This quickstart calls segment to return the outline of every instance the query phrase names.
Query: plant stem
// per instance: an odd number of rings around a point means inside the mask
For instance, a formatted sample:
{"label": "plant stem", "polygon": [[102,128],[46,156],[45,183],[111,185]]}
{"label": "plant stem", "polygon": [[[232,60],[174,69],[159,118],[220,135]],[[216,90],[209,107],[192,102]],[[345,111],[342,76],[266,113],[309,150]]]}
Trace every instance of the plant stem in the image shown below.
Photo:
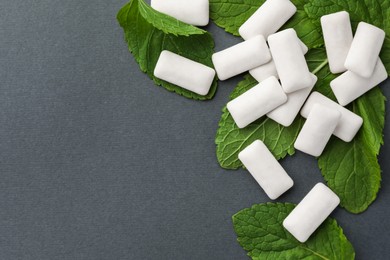
{"label": "plant stem", "polygon": [[322,68],[328,64],[328,59],[325,59],[319,66],[312,71],[313,74],[315,74],[321,70]]}

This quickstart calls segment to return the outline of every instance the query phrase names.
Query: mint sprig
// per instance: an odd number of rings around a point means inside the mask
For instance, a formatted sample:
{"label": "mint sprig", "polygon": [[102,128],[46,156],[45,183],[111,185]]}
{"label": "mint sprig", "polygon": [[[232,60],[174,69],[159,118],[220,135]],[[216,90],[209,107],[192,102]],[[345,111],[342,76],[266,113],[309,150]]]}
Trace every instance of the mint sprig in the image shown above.
{"label": "mint sprig", "polygon": [[[333,136],[323,155],[318,158],[319,166],[329,187],[338,194],[341,200],[341,205],[351,212],[359,213],[365,210],[373,202],[380,187],[381,171],[377,158],[383,139],[385,104],[385,98],[379,88],[375,88],[352,103],[348,108],[364,118],[364,125],[352,142],[346,143]],[[125,33],[126,41],[141,69],[158,85],[188,98],[203,100],[212,98],[216,92],[217,84],[215,79],[209,93],[204,97],[154,77],[153,72],[159,56],[162,50],[169,50],[183,56],[212,67],[211,57],[213,53],[214,41],[209,33],[201,29],[184,23],[154,10],[142,0],[132,0],[119,11],[117,18]],[[354,259],[355,255],[354,249],[335,220],[328,218],[306,243],[300,243],[282,227],[282,222],[296,205],[286,203],[267,203],[252,206],[239,212],[233,216],[233,223],[240,244],[252,259]],[[323,42],[319,19],[323,15],[343,10],[349,11],[354,29],[359,21],[366,21],[384,29],[387,36],[380,56],[390,74],[390,1],[356,0],[290,0],[297,6],[297,12],[281,29],[294,28],[299,36],[310,49],[306,57],[311,72],[317,75],[318,81],[314,89],[335,100],[328,83],[338,75],[333,75],[329,70]],[[280,159],[295,153],[293,145],[304,122],[300,115],[290,127],[283,127],[265,116],[243,129],[238,129],[225,106],[216,136],[218,162],[224,169],[236,169],[242,166],[237,154],[256,139],[263,140],[276,158]],[[238,36],[238,29],[266,0],[210,0],[210,15],[216,24],[234,35]],[[237,86],[229,98],[233,99],[259,83],[248,74]]]}
{"label": "mint sprig", "polygon": [[[318,159],[319,167],[329,187],[339,195],[342,206],[352,213],[360,213],[366,210],[375,199],[380,187],[381,171],[377,158],[383,139],[385,104],[386,99],[379,88],[375,88],[346,107],[362,117],[364,121],[363,127],[352,142],[346,143],[333,136],[323,153]],[[332,75],[329,69],[324,48],[312,48],[323,43],[318,38],[317,32],[319,32],[322,40],[321,29],[319,19],[323,15],[343,10],[350,12],[353,28],[356,28],[358,22],[365,21],[384,29],[387,34],[380,57],[390,73],[390,1],[336,0],[308,0],[292,0],[299,10],[287,23],[284,27],[293,27],[311,50],[306,56],[310,70],[319,78],[314,89],[334,100],[336,100],[328,83],[339,75]],[[294,154],[293,144],[303,122],[299,115],[291,127],[286,128],[264,117],[258,120],[246,128],[238,129],[225,107],[222,115],[216,137],[218,161],[223,168],[236,169],[242,166],[237,154],[254,140],[259,139],[263,140],[277,159]],[[216,19],[217,24],[236,36],[240,25],[265,1],[243,0],[211,0],[212,18]],[[235,97],[234,93],[242,92],[243,89],[248,89],[257,83],[247,75],[244,80],[238,84],[231,97]],[[229,10],[233,11],[233,19],[229,15]],[[313,24],[319,31],[311,29]],[[233,10],[232,5],[238,7]]]}
{"label": "mint sprig", "polygon": [[199,62],[208,66],[213,67],[211,57],[213,53],[214,41],[209,33],[196,27],[179,21],[171,17],[154,10],[142,0],[132,0],[118,12],[117,18],[119,23],[124,30],[125,38],[129,48],[139,65],[142,71],[146,73],[157,85],[161,85],[168,90],[191,99],[203,100],[210,99],[214,96],[217,88],[216,78],[211,87],[209,92],[206,96],[202,96],[167,82],[154,77],[153,72],[160,54],[162,50],[169,50],[180,55]]}

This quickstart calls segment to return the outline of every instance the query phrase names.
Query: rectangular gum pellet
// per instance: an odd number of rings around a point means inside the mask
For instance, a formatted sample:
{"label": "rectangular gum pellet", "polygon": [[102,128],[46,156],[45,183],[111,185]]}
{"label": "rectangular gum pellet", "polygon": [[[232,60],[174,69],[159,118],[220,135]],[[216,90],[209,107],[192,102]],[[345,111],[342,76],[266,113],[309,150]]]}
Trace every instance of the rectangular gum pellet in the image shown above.
{"label": "rectangular gum pellet", "polygon": [[300,45],[297,40],[297,36],[295,30],[291,29],[287,29],[268,36],[268,42],[273,59],[283,88],[286,93],[290,93],[308,87],[312,84],[312,78],[310,73],[303,53]]}
{"label": "rectangular gum pellet", "polygon": [[151,7],[156,10],[160,12],[171,16],[183,22],[194,25],[199,26],[206,26],[209,22],[209,0],[192,0],[188,1],[182,0],[151,0]]}
{"label": "rectangular gum pellet", "polygon": [[376,64],[384,41],[385,36],[385,32],[381,29],[370,24],[364,22],[360,22],[357,29],[348,54],[345,63],[345,67],[350,71],[361,76],[366,78],[370,77],[373,73]]}
{"label": "rectangular gum pellet", "polygon": [[249,70],[250,75],[254,78],[259,82],[261,82],[266,79],[272,76],[277,77],[275,78],[279,79],[278,73],[277,73],[275,65],[273,59],[271,59],[271,61],[265,64],[251,70]]}
{"label": "rectangular gum pellet", "polygon": [[331,80],[330,85],[340,105],[345,106],[364,94],[376,86],[380,83],[387,79],[388,75],[385,66],[379,58],[378,60],[373,73],[369,78],[365,78],[358,75],[350,71],[344,73],[332,81]]}
{"label": "rectangular gum pellet", "polygon": [[339,73],[343,72],[347,70],[344,65],[347,56],[350,49],[353,38],[352,28],[351,27],[350,18],[348,12],[343,11],[327,15],[321,17],[321,25],[328,59],[331,72],[334,73]]}
{"label": "rectangular gum pellet", "polygon": [[166,81],[173,84],[191,91],[200,95],[206,95],[209,91],[215,76],[215,72],[214,69],[202,64],[191,60],[166,50],[161,52],[154,71],[154,76],[158,78]]}
{"label": "rectangular gum pellet", "polygon": [[240,160],[262,188],[270,199],[275,200],[293,186],[293,181],[268,149],[264,143],[260,140],[256,140],[242,151],[240,152],[238,156]]}
{"label": "rectangular gum pellet", "polygon": [[239,128],[243,128],[263,116],[270,111],[274,109],[287,101],[287,97],[283,90],[278,81],[275,77],[270,77],[247,91],[238,97],[234,99],[227,104],[227,108],[231,114],[235,122]]}
{"label": "rectangular gum pellet", "polygon": [[303,243],[307,241],[308,239],[315,231],[326,219],[334,210],[339,205],[340,201],[339,197],[325,185],[321,183],[317,183],[313,188],[283,221],[283,227],[299,241]]}
{"label": "rectangular gum pellet", "polygon": [[297,9],[289,0],[268,0],[262,4],[252,16],[239,28],[239,32],[240,36],[246,40],[253,37],[257,35],[262,35],[266,38],[271,34],[275,33],[276,31],[294,15]]}
{"label": "rectangular gum pellet", "polygon": [[[254,77],[258,82],[260,82],[271,76],[275,76],[278,80],[279,78],[279,76],[276,69],[275,64],[272,58],[270,59],[272,60],[265,64],[251,70],[249,72],[253,78]],[[305,55],[308,51],[308,47],[298,38],[296,39],[298,39],[302,49],[302,50]]]}
{"label": "rectangular gum pellet", "polygon": [[301,48],[304,55],[307,54],[308,50],[308,48],[306,44],[300,40],[298,36],[297,35],[298,42]]}
{"label": "rectangular gum pellet", "polygon": [[301,130],[294,144],[295,149],[296,149],[310,155],[317,157],[321,155],[334,131],[339,121],[341,114],[337,109],[332,108],[319,104],[315,104],[312,108],[308,116],[306,121]]}
{"label": "rectangular gum pellet", "polygon": [[267,114],[268,117],[280,124],[286,127],[291,125],[298,114],[304,103],[317,81],[317,77],[312,73],[312,83],[311,87],[303,89],[287,94],[287,102],[278,107]]}
{"label": "rectangular gum pellet", "polygon": [[225,80],[232,77],[264,64],[271,60],[271,55],[264,37],[261,34],[251,39],[240,43],[224,50],[213,54],[212,58],[219,80]]}
{"label": "rectangular gum pellet", "polygon": [[310,96],[301,110],[301,115],[305,118],[307,118],[311,110],[316,103],[321,104],[337,110],[341,113],[341,117],[337,126],[333,133],[337,137],[346,142],[350,142],[355,136],[361,127],[363,123],[363,119],[358,115],[343,107],[332,100],[323,95],[318,92],[313,92]]}

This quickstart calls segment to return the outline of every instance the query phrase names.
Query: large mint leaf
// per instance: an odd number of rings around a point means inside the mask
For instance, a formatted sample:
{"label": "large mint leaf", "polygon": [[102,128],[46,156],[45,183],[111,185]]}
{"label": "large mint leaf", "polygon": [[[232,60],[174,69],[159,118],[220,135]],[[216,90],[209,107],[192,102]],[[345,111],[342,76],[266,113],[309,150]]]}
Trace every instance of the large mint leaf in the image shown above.
{"label": "large mint leaf", "polygon": [[[381,175],[381,170],[377,158],[382,143],[383,145],[383,135],[385,108],[385,98],[379,88],[375,88],[355,101],[347,108],[351,110],[362,117],[364,121],[362,128],[354,139],[349,143],[344,142],[336,137],[332,137],[324,152],[318,159],[319,166],[323,176],[330,188],[337,193],[341,200],[341,205],[349,211],[353,213],[359,213],[365,210],[373,202],[380,187]],[[336,100],[329,86],[330,81],[338,75],[331,74],[328,66],[325,66],[315,72],[320,79],[315,86],[315,90],[320,92],[332,99]],[[307,56],[307,60],[318,60],[316,64],[326,62],[326,54],[322,49],[312,50]]]}
{"label": "large mint leaf", "polygon": [[253,259],[290,259],[337,260],[347,260],[354,259],[355,255],[353,247],[344,235],[342,230],[334,219],[328,218],[305,243],[301,243],[285,230],[282,225],[283,221],[296,205],[288,203],[267,203],[263,204],[254,205],[250,208],[242,210],[233,216],[233,220],[234,228],[237,234],[239,244],[247,251],[249,256]]}
{"label": "large mint leaf", "polygon": [[[238,153],[255,140],[260,139],[266,144],[277,159],[283,158],[287,155],[292,155],[295,151],[293,146],[296,139],[303,124],[303,120],[299,115],[290,127],[285,127],[266,117],[261,118],[243,129],[238,128],[226,107],[222,110],[223,113],[221,118],[216,136],[217,154],[217,158],[221,167],[228,169],[237,169],[243,165],[238,158]],[[318,82],[329,82],[333,77],[326,68],[327,63],[325,51],[322,49],[312,49],[306,56],[307,61],[310,69],[318,75]],[[236,86],[229,99],[233,99],[255,86],[258,82],[252,77],[248,75]]]}
{"label": "large mint leaf", "polygon": [[355,101],[350,107],[355,113],[363,117],[364,121],[362,128],[354,139],[350,143],[346,143],[337,138],[333,137],[327,146],[324,152],[319,158],[318,163],[324,177],[329,187],[337,193],[341,200],[341,205],[349,211],[353,213],[359,213],[365,210],[375,199],[380,187],[381,175],[381,170],[377,158],[381,144],[383,144],[382,132],[384,127],[385,102],[385,98],[379,88],[375,88]]}
{"label": "large mint leaf", "polygon": [[329,0],[325,1],[321,0],[309,0],[307,4],[304,7],[309,18],[313,19],[313,22],[320,26],[320,17],[324,15],[344,10],[349,12],[354,29],[361,20],[372,24],[382,29],[386,32],[386,38],[380,56],[386,67],[389,74],[390,74],[390,1],[386,0],[348,0],[350,1],[342,0]]}
{"label": "large mint leaf", "polygon": [[[383,143],[383,133],[385,118],[385,98],[379,88],[375,88],[355,101],[348,108],[363,118],[364,122],[362,128],[352,142],[346,143],[334,137],[333,137],[318,161],[323,175],[329,186],[332,189],[337,193],[341,200],[341,205],[351,212],[356,213],[363,212],[375,199],[380,188],[381,174],[381,170],[377,158],[380,148]],[[381,54],[381,58],[389,73],[390,65],[390,1],[358,0],[353,1],[331,0],[327,1],[311,0],[305,5],[305,9],[311,19],[320,27],[320,16],[344,10],[349,12],[353,27],[356,28],[358,22],[363,21],[373,24],[385,30],[387,35],[385,41]],[[328,81],[317,83],[316,89],[333,99],[335,98],[330,90]]]}
{"label": "large mint leaf", "polygon": [[153,74],[154,69],[160,54],[162,50],[168,50],[188,58],[212,67],[211,55],[213,54],[214,42],[210,34],[198,28],[181,22],[171,17],[158,12],[149,7],[143,0],[132,0],[120,10],[117,16],[118,21],[124,30],[126,40],[128,44],[130,52],[132,52],[142,71],[146,73],[157,85],[161,85],[168,90],[189,98],[201,100],[210,99],[214,96],[217,86],[216,79],[213,83],[209,92],[206,96],[202,96],[157,78]]}
{"label": "large mint leaf", "polygon": [[[228,32],[239,37],[238,29],[266,0],[210,0],[210,17],[217,25],[223,28]],[[301,0],[291,0],[297,8],[297,13],[284,25],[282,29],[292,27],[296,30],[298,35],[305,44],[310,48],[317,47],[323,44],[323,40],[321,34],[321,29],[309,19],[304,9],[305,1]]]}

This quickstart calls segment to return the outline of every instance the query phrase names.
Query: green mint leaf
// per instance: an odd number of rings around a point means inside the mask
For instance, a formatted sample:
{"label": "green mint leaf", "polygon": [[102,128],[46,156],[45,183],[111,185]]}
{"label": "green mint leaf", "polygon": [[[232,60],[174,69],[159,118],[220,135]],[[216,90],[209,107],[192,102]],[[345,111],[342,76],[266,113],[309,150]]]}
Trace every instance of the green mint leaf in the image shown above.
{"label": "green mint leaf", "polygon": [[127,4],[118,12],[117,19],[125,34],[125,39],[128,44],[130,52],[133,54],[141,69],[144,72],[158,85],[162,86],[168,90],[191,99],[203,100],[210,99],[214,96],[217,86],[216,78],[211,87],[209,92],[206,96],[202,96],[167,82],[154,77],[153,72],[160,54],[162,50],[168,50],[211,67],[213,67],[211,59],[213,52],[214,42],[210,34],[202,30],[191,25],[186,24],[164,14],[157,12],[149,6],[142,0],[132,0]]}
{"label": "green mint leaf", "polygon": [[[375,88],[358,99],[349,106],[346,107],[362,117],[364,121],[362,128],[354,139],[349,144],[335,137],[332,138],[325,149],[323,154],[318,158],[318,161],[322,174],[328,185],[341,198],[341,206],[353,213],[359,213],[365,210],[373,202],[380,187],[381,175],[381,170],[377,158],[380,148],[383,143],[383,138],[382,134],[384,126],[385,104],[385,98],[379,88]],[[306,57],[310,65],[313,64],[320,70],[315,71],[320,80],[316,84],[315,89],[331,99],[336,100],[328,84],[338,75],[333,75],[330,71],[328,66],[318,66],[326,62],[326,52],[322,49],[313,49],[308,53]]]}
{"label": "green mint leaf", "polygon": [[247,251],[249,256],[253,259],[314,259],[323,260],[338,259],[349,260],[355,258],[354,248],[344,235],[343,231],[334,219],[328,218],[305,243],[301,243],[285,230],[282,225],[283,221],[294,208],[295,204],[285,203],[266,203],[254,205],[250,208],[244,209],[237,213],[232,218],[235,231],[237,234],[239,244]]}
{"label": "green mint leaf", "polygon": [[320,27],[320,17],[324,15],[340,11],[345,11],[349,12],[350,17],[353,27],[356,28],[358,23],[362,21],[372,24],[384,30],[386,34],[385,41],[380,56],[390,75],[390,1],[362,0],[330,0],[326,1],[320,0],[309,0],[304,8],[310,19]]}
{"label": "green mint leaf", "polygon": [[337,138],[333,137],[326,148],[324,152],[319,158],[318,163],[324,177],[329,187],[338,194],[341,200],[341,205],[349,211],[353,213],[362,213],[374,201],[380,188],[381,174],[381,170],[377,158],[380,147],[383,143],[382,133],[384,126],[385,102],[385,98],[379,88],[375,88],[355,101],[349,108],[355,113],[363,117],[364,122],[362,128],[354,139],[350,143],[346,143]]}
{"label": "green mint leaf", "polygon": [[[239,37],[238,29],[266,0],[210,0],[210,17],[218,26],[223,28],[228,32]],[[305,44],[310,48],[318,47],[324,44],[321,34],[321,28],[316,25],[312,21],[307,15],[304,9],[305,0],[291,0],[297,8],[297,13],[281,28],[283,29],[292,27],[296,30],[298,35]]]}
{"label": "green mint leaf", "polygon": [[[381,174],[381,170],[377,158],[380,148],[383,143],[383,133],[385,117],[385,103],[386,99],[379,88],[375,88],[352,103],[348,108],[363,118],[364,122],[362,128],[352,142],[346,143],[334,137],[333,137],[318,161],[322,173],[330,188],[336,192],[341,200],[341,205],[349,211],[353,213],[359,213],[364,211],[375,199],[380,188]],[[327,1],[315,0],[311,0],[305,6],[306,11],[313,22],[320,26],[320,17],[324,15],[344,10],[349,12],[354,30],[360,21],[365,21],[385,30],[386,36],[380,57],[390,73],[390,1],[359,0],[351,1],[333,0]],[[328,81],[319,83],[315,88],[334,100],[333,94],[330,90]]]}
{"label": "green mint leaf", "polygon": [[[281,159],[288,155],[292,155],[296,152],[293,146],[296,139],[303,124],[303,119],[298,115],[292,126],[285,127],[264,116],[248,126],[242,129],[238,128],[226,107],[224,107],[218,130],[216,135],[217,157],[220,166],[227,169],[237,169],[243,165],[238,158],[238,153],[240,152],[255,140],[259,139],[263,141],[277,159]],[[318,75],[318,84],[322,84],[330,81],[335,77],[326,69],[327,63],[326,54],[324,48],[310,50],[306,57],[310,70]],[[236,86],[229,99],[234,99],[259,83],[252,76],[248,75]],[[323,93],[331,92],[329,87],[327,91],[319,90]]]}
{"label": "green mint leaf", "polygon": [[[284,158],[287,154],[291,155],[295,152],[293,145],[303,123],[302,117],[297,120],[288,128],[282,126],[267,117],[263,117],[243,129],[238,128],[229,112],[225,106],[222,111],[223,111],[216,136],[217,154],[217,158],[221,167],[228,169],[236,169],[242,166],[241,162],[238,158],[238,153],[241,151],[254,141],[258,139],[262,140],[266,144],[277,159]],[[231,94],[230,99],[234,99],[259,83],[252,77],[250,75],[246,75],[243,81],[239,83]]]}
{"label": "green mint leaf", "polygon": [[219,27],[223,28],[227,32],[232,34],[236,36],[239,36],[238,28],[265,2],[265,0],[238,0],[240,1],[232,0],[209,0],[210,6],[210,17]]}

